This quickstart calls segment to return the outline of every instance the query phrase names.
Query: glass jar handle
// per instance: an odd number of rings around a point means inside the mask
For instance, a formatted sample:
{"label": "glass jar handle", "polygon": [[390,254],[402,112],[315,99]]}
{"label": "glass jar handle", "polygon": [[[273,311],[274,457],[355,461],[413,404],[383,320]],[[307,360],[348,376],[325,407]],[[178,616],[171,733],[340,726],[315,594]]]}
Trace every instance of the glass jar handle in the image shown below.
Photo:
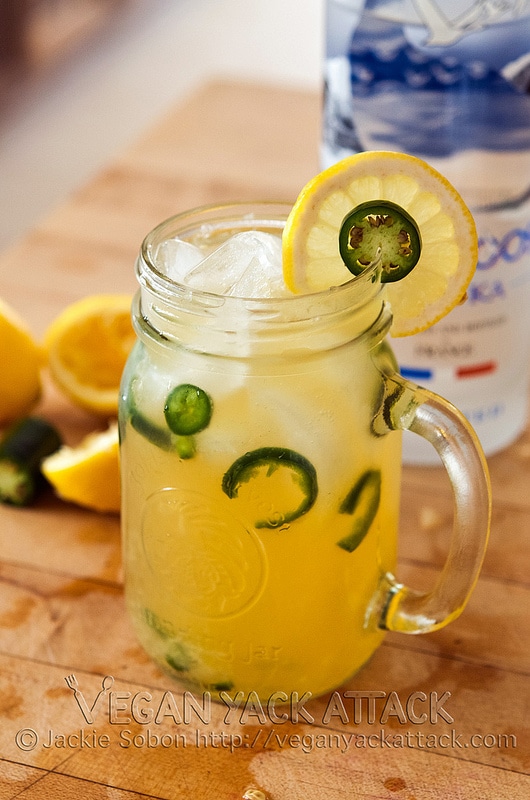
{"label": "glass jar handle", "polygon": [[448,401],[394,374],[384,376],[385,390],[380,409],[374,421],[374,432],[380,434],[394,430],[409,430],[423,437],[435,447],[448,474],[454,497],[454,513],[453,532],[445,564],[433,589],[427,592],[419,592],[399,583],[392,574],[387,573],[381,582],[374,610],[379,628],[410,633],[424,633],[441,628],[459,616],[466,604],[478,578],[488,538],[491,512],[491,494],[487,464],[477,436],[463,415]]}

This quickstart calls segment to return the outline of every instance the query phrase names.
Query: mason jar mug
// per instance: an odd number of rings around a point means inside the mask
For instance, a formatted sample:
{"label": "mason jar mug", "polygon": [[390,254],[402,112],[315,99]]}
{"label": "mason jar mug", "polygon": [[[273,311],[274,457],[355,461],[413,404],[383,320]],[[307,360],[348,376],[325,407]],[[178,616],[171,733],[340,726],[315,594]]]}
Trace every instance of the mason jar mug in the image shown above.
{"label": "mason jar mug", "polygon": [[[234,232],[256,230],[280,234],[290,207],[282,204],[258,203],[201,208],[165,221],[145,238],[136,267],[140,287],[134,302],[133,317],[138,339],[123,375],[120,403],[123,545],[127,607],[141,644],[159,666],[192,691],[254,691],[264,699],[277,692],[320,694],[343,683],[369,659],[388,629],[418,634],[441,627],[460,614],[477,579],[488,534],[490,498],[486,465],[475,435],[461,414],[444,400],[401,378],[385,338],[392,320],[375,267],[342,286],[312,295],[261,299],[216,295],[177,282],[166,274],[165,254],[175,236],[210,250]],[[432,590],[420,593],[401,584],[396,576],[402,429],[410,429],[434,445],[449,475],[455,499],[454,529],[445,566]]]}

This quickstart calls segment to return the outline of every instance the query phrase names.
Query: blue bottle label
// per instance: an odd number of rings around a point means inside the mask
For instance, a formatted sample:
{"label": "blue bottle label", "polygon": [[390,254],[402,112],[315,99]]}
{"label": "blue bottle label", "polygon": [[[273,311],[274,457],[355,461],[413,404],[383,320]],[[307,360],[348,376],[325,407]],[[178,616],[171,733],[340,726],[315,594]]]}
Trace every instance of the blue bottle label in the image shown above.
{"label": "blue bottle label", "polygon": [[[445,157],[469,148],[494,151],[530,150],[530,0],[357,0],[330,0],[328,7],[326,138],[331,149],[344,147],[352,151],[383,148],[405,151],[427,159]],[[351,98],[351,115],[345,110],[343,92],[348,81]],[[342,85],[337,85],[338,59],[344,58]],[[335,19],[338,14],[342,23],[341,30]],[[347,19],[348,34],[343,31]]]}

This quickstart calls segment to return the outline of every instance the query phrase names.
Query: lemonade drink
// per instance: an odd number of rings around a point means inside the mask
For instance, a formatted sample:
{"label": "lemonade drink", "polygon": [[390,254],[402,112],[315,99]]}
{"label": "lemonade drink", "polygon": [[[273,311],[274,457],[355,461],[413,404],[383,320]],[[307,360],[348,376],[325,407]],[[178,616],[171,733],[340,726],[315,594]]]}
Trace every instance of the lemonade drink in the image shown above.
{"label": "lemonade drink", "polygon": [[[459,412],[441,398],[401,378],[385,338],[388,331],[404,336],[429,326],[461,301],[473,273],[478,245],[472,217],[455,190],[425,163],[396,153],[362,153],[331,168],[307,183],[292,208],[281,204],[246,204],[204,208],[167,220],[146,237],[136,266],[140,287],[133,312],[138,339],[123,376],[120,409],[123,534],[126,598],[140,641],[162,668],[193,689],[288,700],[296,693],[320,694],[342,683],[367,661],[387,629],[420,634],[443,626],[461,613],[477,580],[488,535],[491,500],[485,460],[473,430]],[[455,517],[446,563],[432,591],[416,592],[395,579],[402,428],[424,436],[438,452],[453,488]]]}
{"label": "lemonade drink", "polygon": [[[383,636],[367,610],[367,600],[375,596],[382,575],[395,568],[399,485],[400,435],[379,436],[372,426],[382,402],[381,374],[390,356],[383,340],[390,320],[381,300],[380,284],[363,277],[356,287],[320,296],[249,301],[176,290],[178,297],[160,298],[161,278],[139,259],[141,290],[135,314],[139,342],[124,374],[122,396],[122,447],[125,569],[128,605],[141,642],[163,669],[194,688],[254,692],[265,698],[275,692],[323,692],[342,682],[367,660]],[[261,208],[261,219],[245,219],[244,209],[232,210],[234,220],[205,224],[178,220],[179,235],[201,244],[207,252],[227,236],[231,226],[281,232],[285,209]],[[195,433],[180,434],[170,431],[164,410],[175,387],[194,387],[198,398],[207,398],[206,425]],[[159,253],[160,242],[151,243],[151,260]],[[170,234],[169,228],[156,234],[161,241]]]}

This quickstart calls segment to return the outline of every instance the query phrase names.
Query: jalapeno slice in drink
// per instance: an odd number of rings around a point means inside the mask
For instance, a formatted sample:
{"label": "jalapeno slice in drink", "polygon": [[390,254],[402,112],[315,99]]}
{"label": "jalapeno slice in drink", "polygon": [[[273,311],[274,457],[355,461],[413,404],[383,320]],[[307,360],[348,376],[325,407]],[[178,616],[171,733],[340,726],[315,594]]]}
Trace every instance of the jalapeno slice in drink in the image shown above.
{"label": "jalapeno slice in drink", "polygon": [[[256,512],[257,519],[253,523],[256,528],[276,528],[293,521],[309,511],[316,499],[318,493],[316,470],[309,460],[295,451],[280,447],[265,447],[246,453],[235,461],[223,476],[222,489],[229,498],[236,498],[245,484],[253,483],[245,500]],[[297,503],[292,507],[288,507],[291,502]]]}
{"label": "jalapeno slice in drink", "polygon": [[194,664],[194,662],[190,654],[181,642],[175,641],[172,645],[169,651],[166,655],[166,662],[173,670],[180,673],[189,671]]}
{"label": "jalapeno slice in drink", "polygon": [[411,216],[400,206],[389,201],[378,200],[362,203],[350,212],[343,220],[339,235],[339,251],[346,266],[353,274],[358,275],[380,255],[382,266],[381,282],[391,282],[400,280],[410,273],[419,260],[421,249],[421,240],[418,226]]}
{"label": "jalapeno slice in drink", "polygon": [[179,457],[184,460],[193,458],[196,452],[196,442],[193,436],[181,436],[174,433],[166,426],[161,426],[147,417],[138,410],[134,398],[132,386],[126,400],[128,413],[131,426],[141,435],[153,444],[163,450],[170,452],[176,452]]}
{"label": "jalapeno slice in drink", "polygon": [[176,434],[182,436],[187,436],[197,433],[208,426],[212,415],[212,403],[209,396],[203,389],[191,384],[182,384],[172,389],[167,397],[164,408],[164,413],[168,427]]}
{"label": "jalapeno slice in drink", "polygon": [[186,460],[193,458],[196,452],[196,444],[193,436],[179,436],[174,434],[169,430],[163,428],[157,425],[136,411],[132,411],[130,415],[130,419],[132,427],[145,438],[158,447],[163,450],[176,452],[181,459]]}
{"label": "jalapeno slice in drink", "polygon": [[337,542],[338,546],[350,553],[354,551],[364,539],[374,520],[380,503],[381,483],[381,474],[379,470],[367,470],[354,485],[342,503],[339,510],[343,514],[353,515],[354,521],[350,534]]}

